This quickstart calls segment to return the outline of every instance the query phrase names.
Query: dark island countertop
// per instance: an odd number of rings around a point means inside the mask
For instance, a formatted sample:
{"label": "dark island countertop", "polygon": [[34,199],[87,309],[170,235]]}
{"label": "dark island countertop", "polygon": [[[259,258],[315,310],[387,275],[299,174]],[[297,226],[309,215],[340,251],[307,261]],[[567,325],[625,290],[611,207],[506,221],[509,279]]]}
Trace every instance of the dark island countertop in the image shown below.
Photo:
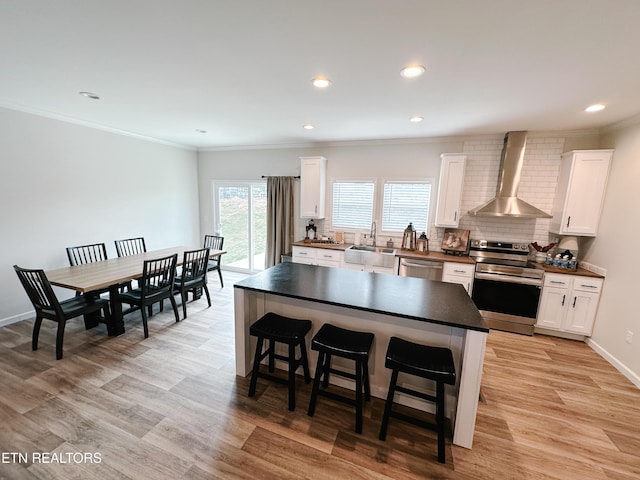
{"label": "dark island countertop", "polygon": [[403,277],[336,268],[316,266],[285,262],[277,265],[257,274],[246,278],[235,284],[236,288],[257,291],[277,295],[416,320],[476,331],[489,332],[477,308],[461,285],[408,277]]}

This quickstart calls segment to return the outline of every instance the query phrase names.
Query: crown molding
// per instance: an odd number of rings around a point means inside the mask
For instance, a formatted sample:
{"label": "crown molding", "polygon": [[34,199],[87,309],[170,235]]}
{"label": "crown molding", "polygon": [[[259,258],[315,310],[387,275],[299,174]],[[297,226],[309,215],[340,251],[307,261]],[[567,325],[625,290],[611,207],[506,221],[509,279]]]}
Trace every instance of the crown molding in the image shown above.
{"label": "crown molding", "polygon": [[602,133],[611,133],[619,131],[640,124],[640,113],[624,120],[606,126],[601,129]]}
{"label": "crown molding", "polygon": [[120,135],[178,148],[187,150],[196,151],[197,149],[193,147],[174,143],[124,130],[119,129],[96,123],[62,115],[55,113],[28,107],[22,105],[0,102],[0,107],[7,109],[60,121]]}

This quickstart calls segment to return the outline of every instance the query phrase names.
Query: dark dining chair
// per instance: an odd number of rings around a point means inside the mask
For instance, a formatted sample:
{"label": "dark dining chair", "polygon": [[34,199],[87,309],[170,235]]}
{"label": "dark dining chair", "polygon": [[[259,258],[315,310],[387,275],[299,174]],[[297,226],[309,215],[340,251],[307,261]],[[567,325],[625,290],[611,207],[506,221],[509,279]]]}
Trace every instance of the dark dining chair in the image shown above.
{"label": "dark dining chair", "polygon": [[[210,235],[205,235],[204,242],[204,248],[208,248],[211,250],[223,250],[224,237],[220,236]],[[209,260],[207,270],[210,271],[217,271],[220,279],[221,287],[224,287],[223,279],[221,271],[221,254],[212,260]]]}
{"label": "dark dining chair", "polygon": [[[107,260],[108,258],[105,243],[99,243],[97,244],[92,244],[79,246],[69,247],[66,248],[67,255],[69,260],[70,266],[75,266]],[[120,290],[131,289],[131,281],[120,284]],[[109,287],[92,292],[92,293],[100,295],[109,291]],[[79,291],[76,295],[80,295]]]}
{"label": "dark dining chair", "polygon": [[110,310],[108,300],[92,295],[79,295],[63,301],[58,300],[43,270],[39,269],[25,269],[14,265],[14,269],[30,300],[35,310],[36,314],[32,337],[32,350],[37,350],[39,334],[43,319],[48,319],[58,323],[56,339],[56,359],[60,360],[63,356],[63,343],[65,327],[67,320],[83,315],[98,313],[102,310],[106,323],[110,322]]}
{"label": "dark dining chair", "polygon": [[197,250],[189,251],[185,251],[183,261],[181,274],[175,278],[174,289],[174,294],[181,294],[183,313],[183,319],[187,319],[187,300],[188,292],[191,291],[194,299],[198,296],[198,290],[203,289],[206,295],[209,307],[211,307],[211,300],[209,291],[207,285],[207,268],[209,257],[209,247]]}
{"label": "dark dining chair", "polygon": [[[98,243],[96,244],[83,245],[81,246],[67,247],[66,250],[70,266],[74,266],[97,262],[100,261],[107,260],[107,256],[106,245],[103,243]],[[108,292],[108,287],[91,293],[98,295]],[[76,295],[81,295],[81,293],[77,291]]]}
{"label": "dark dining chair", "polygon": [[98,243],[96,244],[83,245],[81,246],[67,247],[66,250],[70,265],[73,266],[107,260],[107,253],[105,243]]}
{"label": "dark dining chair", "polygon": [[153,304],[158,302],[162,305],[165,299],[169,299],[173,308],[176,322],[180,321],[176,302],[173,296],[174,283],[177,260],[177,253],[170,256],[144,261],[143,266],[143,273],[138,282],[138,287],[126,292],[123,292],[120,297],[121,302],[139,307],[142,315],[144,333],[144,337],[148,339],[147,309],[151,310]]}
{"label": "dark dining chair", "polygon": [[146,252],[146,247],[144,237],[138,237],[134,238],[118,240],[115,240],[115,244],[116,250],[118,257],[122,257],[134,255]]}

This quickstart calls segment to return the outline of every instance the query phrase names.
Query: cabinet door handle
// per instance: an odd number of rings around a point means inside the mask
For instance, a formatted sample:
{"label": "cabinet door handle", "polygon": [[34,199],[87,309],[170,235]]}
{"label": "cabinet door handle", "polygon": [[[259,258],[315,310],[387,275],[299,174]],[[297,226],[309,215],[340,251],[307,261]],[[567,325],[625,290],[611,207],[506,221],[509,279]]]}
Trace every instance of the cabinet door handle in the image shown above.
{"label": "cabinet door handle", "polygon": [[580,286],[584,288],[588,288],[597,289],[598,287],[594,285],[581,284]]}
{"label": "cabinet door handle", "polygon": [[568,228],[570,223],[571,216],[568,216],[566,227]]}
{"label": "cabinet door handle", "polygon": [[574,296],[574,300],[573,303],[572,308],[575,308],[576,304],[577,296]]}
{"label": "cabinet door handle", "polygon": [[564,306],[566,297],[566,294],[564,294],[562,300],[561,306]]}
{"label": "cabinet door handle", "polygon": [[314,213],[317,214],[318,208],[317,204],[316,206],[315,204]]}
{"label": "cabinet door handle", "polygon": [[557,281],[551,280],[550,283],[555,284],[563,285],[566,283],[562,281]]}
{"label": "cabinet door handle", "polygon": [[459,273],[463,274],[466,273],[465,270],[461,270],[455,269],[454,270],[455,273]]}
{"label": "cabinet door handle", "polygon": [[454,214],[454,221],[458,220],[457,219],[457,211],[455,211]]}

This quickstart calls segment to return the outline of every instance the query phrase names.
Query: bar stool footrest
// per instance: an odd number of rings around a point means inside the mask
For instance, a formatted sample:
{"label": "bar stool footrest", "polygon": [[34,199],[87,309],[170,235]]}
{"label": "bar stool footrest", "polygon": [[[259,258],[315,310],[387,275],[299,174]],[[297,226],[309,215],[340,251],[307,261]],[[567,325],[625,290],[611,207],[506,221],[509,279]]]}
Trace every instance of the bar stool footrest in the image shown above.
{"label": "bar stool footrest", "polygon": [[352,398],[341,395],[334,392],[319,389],[316,394],[322,396],[341,402],[345,403],[352,406],[356,406],[356,402],[355,398]]}
{"label": "bar stool footrest", "polygon": [[403,413],[397,412],[392,410],[389,415],[389,417],[393,417],[411,424],[429,429],[435,431],[439,430],[437,424],[433,423],[407,415]]}
{"label": "bar stool footrest", "polygon": [[357,376],[355,373],[347,372],[338,369],[330,368],[328,370],[329,373],[353,380],[356,380]]}
{"label": "bar stool footrest", "polygon": [[288,378],[284,378],[280,377],[267,373],[262,372],[258,372],[257,377],[273,381],[274,382],[286,385],[289,385],[289,381]]}
{"label": "bar stool footrest", "polygon": [[409,388],[401,386],[396,386],[395,391],[411,395],[422,399],[427,401],[436,402],[437,400],[436,396],[435,396],[422,392]]}

